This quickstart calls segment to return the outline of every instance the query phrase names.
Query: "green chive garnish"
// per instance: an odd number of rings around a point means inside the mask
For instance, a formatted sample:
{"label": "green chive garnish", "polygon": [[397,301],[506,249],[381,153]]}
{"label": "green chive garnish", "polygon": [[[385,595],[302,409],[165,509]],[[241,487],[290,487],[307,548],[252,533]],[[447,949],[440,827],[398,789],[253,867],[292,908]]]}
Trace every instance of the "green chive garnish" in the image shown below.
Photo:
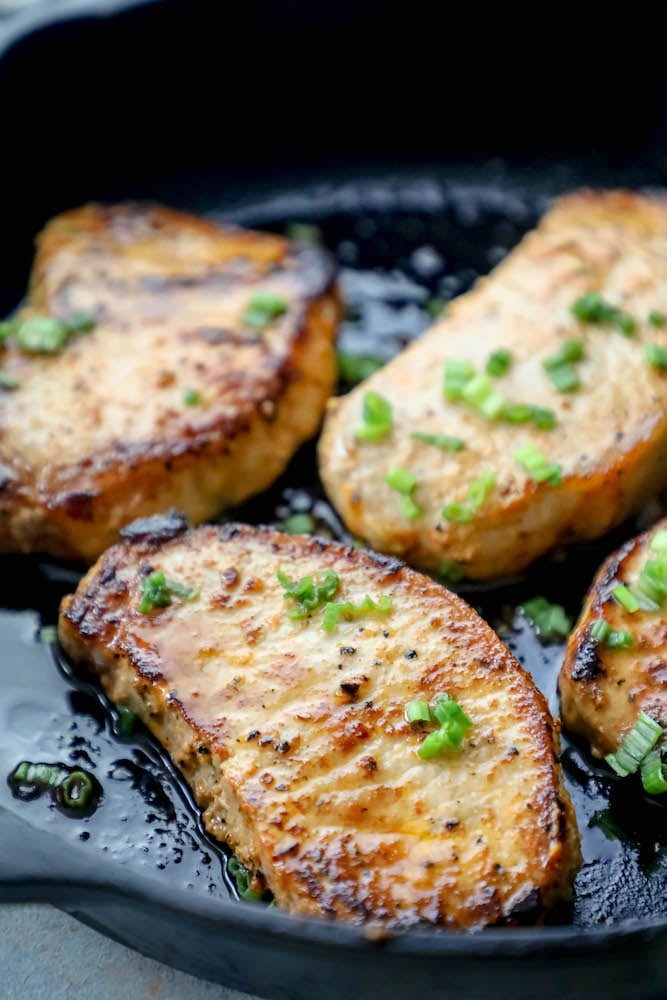
{"label": "green chive garnish", "polygon": [[637,598],[625,584],[619,584],[612,589],[611,593],[618,603],[629,613],[636,613],[640,608]]}
{"label": "green chive garnish", "polygon": [[86,311],[78,311],[64,320],[71,333],[89,332],[93,330],[96,324],[95,317],[90,313]]}
{"label": "green chive garnish", "polygon": [[474,519],[475,512],[469,505],[458,502],[449,502],[442,508],[442,516],[447,520],[454,523],[468,523]]}
{"label": "green chive garnish", "polygon": [[82,809],[86,807],[94,790],[93,780],[85,771],[79,770],[71,771],[58,787],[58,795],[63,805],[70,809]]}
{"label": "green chive garnish", "polygon": [[443,298],[434,297],[427,301],[425,308],[426,312],[432,317],[435,318],[443,314],[446,308],[446,302]]}
{"label": "green chive garnish", "polygon": [[590,637],[599,643],[606,646],[611,649],[632,648],[632,634],[626,630],[612,630],[608,623],[603,619],[597,619],[591,623],[589,633]]}
{"label": "green chive garnish", "polygon": [[667,322],[667,316],[659,310],[651,310],[648,318],[651,325],[656,328],[660,328],[664,327]]}
{"label": "green chive garnish", "polygon": [[644,348],[645,358],[649,365],[655,369],[661,371],[667,370],[667,347],[654,343],[647,343]]}
{"label": "green chive garnish", "polygon": [[12,320],[8,320],[0,321],[0,345],[4,343],[6,339],[14,334],[18,322],[14,319]]}
{"label": "green chive garnish", "polygon": [[640,763],[640,768],[642,784],[645,791],[650,794],[662,794],[667,792],[667,770],[663,764],[661,750],[656,748],[652,750],[644,757]]}
{"label": "green chive garnish", "polygon": [[465,446],[465,442],[461,439],[453,436],[432,434],[416,431],[411,433],[411,437],[416,440],[445,450],[458,451],[462,450]]}
{"label": "green chive garnish", "polygon": [[437,571],[437,575],[444,584],[454,584],[460,581],[464,578],[464,571],[459,564],[452,560],[445,560],[439,567]]}
{"label": "green chive garnish", "polygon": [[578,375],[572,364],[563,364],[549,370],[548,373],[550,380],[558,392],[563,393],[567,393],[575,391],[580,388],[581,383]]}
{"label": "green chive garnish", "polygon": [[399,468],[394,468],[389,472],[385,478],[385,482],[393,489],[401,494],[401,508],[406,517],[413,519],[419,516],[422,512],[419,507],[413,499],[412,495],[417,485],[417,480],[415,476],[407,470]]}
{"label": "green chive garnish", "polygon": [[492,352],[487,361],[485,369],[487,375],[498,377],[505,375],[508,371],[512,362],[512,352],[507,349],[502,348]]}
{"label": "green chive garnish", "polygon": [[[439,724],[439,728],[428,734],[418,749],[418,755],[423,759],[430,759],[445,751],[455,751],[459,750],[467,732],[474,725],[459,704],[447,694],[438,694],[430,706],[423,701],[411,702],[406,705],[406,715],[409,721],[429,722]],[[412,706],[420,706],[412,709],[418,717],[411,719],[409,714]]]}
{"label": "green chive garnish", "polygon": [[461,397],[489,420],[498,420],[503,414],[507,405],[507,401],[503,395],[495,390],[488,376],[484,374],[480,374],[467,381],[461,390]]}
{"label": "green chive garnish", "polygon": [[358,440],[366,442],[375,442],[387,436],[391,430],[393,421],[393,413],[391,404],[376,392],[367,392],[364,396],[362,410],[362,423],[357,428],[355,433]]}
{"label": "green chive garnish", "polygon": [[385,365],[385,361],[381,358],[370,356],[360,356],[342,352],[337,352],[338,373],[340,380],[350,385],[354,385],[365,380]]}
{"label": "green chive garnish", "polygon": [[428,702],[420,700],[414,700],[406,704],[405,709],[406,720],[411,724],[424,722],[428,723],[434,721]]}
{"label": "green chive garnish", "polygon": [[241,317],[241,322],[246,326],[259,330],[265,329],[288,310],[288,301],[280,296],[266,292],[260,292],[251,297]]}
{"label": "green chive garnish", "polygon": [[126,738],[132,734],[138,721],[138,716],[130,709],[126,706],[119,704],[115,706],[118,715],[116,729],[119,736]]}
{"label": "green chive garnish", "polygon": [[198,405],[201,401],[201,394],[197,389],[191,388],[186,388],[183,393],[183,401],[185,405],[192,406]]}
{"label": "green chive garnish", "polygon": [[582,340],[576,339],[567,339],[555,354],[549,356],[542,362],[545,370],[550,371],[561,366],[561,365],[580,361],[584,355],[584,344]]}
{"label": "green chive garnish", "polygon": [[20,383],[6,372],[0,370],[0,387],[10,390],[17,389]]}
{"label": "green chive garnish", "polygon": [[197,595],[196,591],[175,581],[167,580],[163,571],[154,571],[142,580],[141,589],[141,599],[138,609],[142,614],[147,614],[157,607],[162,608],[170,605],[172,596],[176,596],[186,601],[194,599]]}
{"label": "green chive garnish", "polygon": [[457,401],[461,399],[463,390],[470,380],[472,380],[475,374],[474,366],[469,360],[461,359],[450,359],[445,364],[443,389],[445,397],[451,401]]}
{"label": "green chive garnish", "polygon": [[651,539],[650,548],[653,552],[663,553],[667,552],[667,530],[661,529],[656,531]]}
{"label": "green chive garnish", "polygon": [[253,877],[250,872],[245,866],[241,864],[236,855],[232,855],[227,862],[227,871],[233,879],[240,898],[247,902],[262,902],[262,895],[254,891],[251,887]]}
{"label": "green chive garnish", "polygon": [[540,596],[524,602],[521,607],[525,615],[531,622],[538,633],[540,640],[546,643],[561,640],[567,637],[571,629],[572,621],[561,605],[549,602],[546,598]]}
{"label": "green chive garnish", "polygon": [[495,474],[490,470],[485,470],[478,478],[469,484],[467,492],[467,503],[450,502],[443,507],[442,514],[445,519],[454,523],[469,523],[477,512],[485,502],[495,485]]}
{"label": "green chive garnish", "polygon": [[312,516],[307,513],[296,513],[287,518],[282,526],[287,533],[294,535],[305,534],[312,534],[315,530],[315,522]]}
{"label": "green chive garnish", "polygon": [[619,777],[625,777],[636,772],[643,760],[653,748],[662,735],[662,726],[641,710],[633,727],[623,738],[617,750],[604,758]]}
{"label": "green chive garnish", "polygon": [[355,605],[351,602],[341,603],[330,602],[326,604],[323,620],[323,629],[329,632],[335,629],[341,617],[346,620],[357,620],[363,617],[388,614],[392,609],[392,598],[387,595],[382,595],[376,603],[367,594],[359,605]]}
{"label": "green chive garnish", "polygon": [[16,329],[15,338],[18,345],[22,350],[28,353],[57,353],[62,350],[70,335],[70,331],[66,323],[54,317],[46,316],[35,316],[20,323]]}
{"label": "green chive garnish", "polygon": [[285,591],[285,599],[292,599],[296,605],[287,615],[291,620],[301,620],[307,618],[312,612],[331,599],[337,591],[340,584],[339,576],[333,571],[327,570],[317,579],[311,575],[302,578],[296,582],[291,581],[283,572],[278,572],[277,577]]}
{"label": "green chive garnish", "polygon": [[293,242],[305,246],[319,246],[323,242],[321,229],[317,226],[313,224],[294,221],[288,223],[285,230],[287,238]]}
{"label": "green chive garnish", "polygon": [[56,642],[58,637],[56,625],[48,625],[40,628],[39,633],[39,642],[45,644],[51,644]]}
{"label": "green chive garnish", "polygon": [[637,325],[633,318],[616,307],[605,302],[597,292],[589,292],[577,299],[571,308],[571,312],[580,322],[594,324],[607,324],[615,327],[626,336],[632,336]]}
{"label": "green chive garnish", "polygon": [[531,444],[527,444],[514,453],[515,458],[528,474],[530,478],[539,483],[545,482],[553,486],[561,485],[562,479],[562,469],[558,463],[549,462],[541,451]]}

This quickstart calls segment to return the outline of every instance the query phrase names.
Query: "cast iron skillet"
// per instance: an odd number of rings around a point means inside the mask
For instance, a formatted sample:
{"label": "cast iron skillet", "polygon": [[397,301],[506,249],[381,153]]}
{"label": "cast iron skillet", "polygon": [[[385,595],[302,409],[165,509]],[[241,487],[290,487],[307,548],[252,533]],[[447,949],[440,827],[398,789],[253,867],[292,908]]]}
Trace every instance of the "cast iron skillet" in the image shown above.
{"label": "cast iron skillet", "polygon": [[[282,230],[289,221],[316,222],[339,263],[349,310],[340,335],[344,350],[388,357],[426,327],[430,299],[457,295],[502,257],[539,215],[555,192],[583,184],[665,186],[661,134],[664,99],[655,47],[666,20],[659,4],[633,4],[619,24],[584,19],[562,4],[549,43],[535,35],[527,48],[494,24],[481,36],[479,11],[438,19],[421,3],[251,3],[221,12],[199,3],[65,3],[11,22],[0,42],[0,100],[6,132],[3,168],[3,266],[0,270],[0,310],[12,309],[24,291],[34,232],[53,212],[89,198],[151,197],[246,224]],[[239,902],[222,849],[205,835],[188,793],[163,752],[144,731],[121,737],[118,717],[90,678],[73,673],[53,643],[38,641],[40,625],[54,623],[59,598],[76,585],[80,569],[37,559],[5,557],[0,562],[0,790],[0,900],[48,900],[137,949],[195,974],[271,998],[436,995],[475,997],[662,997],[667,979],[667,832],[664,807],[593,763],[585,747],[565,739],[563,761],[583,837],[585,861],[572,905],[552,915],[548,927],[495,928],[475,935],[439,931],[379,936],[372,930],[292,917],[264,905]],[[602,557],[638,527],[633,522],[598,544],[546,560],[521,579],[462,591],[513,648],[557,711],[556,679],[562,648],[541,646],[516,605],[537,592],[564,603],[573,615]],[[276,487],[235,514],[253,523],[276,523],[293,511],[311,510],[320,531],[345,539],[345,531],[320,494],[312,446],[304,447]],[[84,816],[68,814],[46,796],[25,802],[5,779],[22,758],[89,769],[102,786],[99,804]],[[469,86],[472,65],[479,91]],[[562,74],[575,60],[578,73]]]}

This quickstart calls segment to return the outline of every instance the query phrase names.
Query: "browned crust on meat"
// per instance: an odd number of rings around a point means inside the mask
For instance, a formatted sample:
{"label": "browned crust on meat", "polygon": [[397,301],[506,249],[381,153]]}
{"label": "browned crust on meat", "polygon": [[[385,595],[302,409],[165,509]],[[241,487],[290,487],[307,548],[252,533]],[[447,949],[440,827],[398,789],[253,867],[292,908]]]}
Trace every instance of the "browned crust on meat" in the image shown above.
{"label": "browned crust on meat", "polygon": [[[16,392],[0,394],[0,550],[41,551],[91,560],[116,539],[121,525],[174,505],[198,522],[268,487],[283,470],[296,447],[315,432],[336,378],[333,339],[339,308],[330,261],[317,251],[296,249],[279,236],[221,228],[206,220],[157,206],[87,206],[56,217],[38,238],[38,250],[25,315],[45,313],[68,316],[83,304],[99,318],[94,333],[74,339],[57,358],[28,358],[9,343],[1,366],[22,384]],[[142,410],[154,409],[154,420],[143,433],[114,434],[113,419],[104,414],[105,353],[111,336],[115,350],[122,334],[136,343],[146,382],[143,394],[127,400],[141,421]],[[277,322],[275,334],[267,338],[234,324],[196,325],[197,299],[204,301],[207,316],[215,313],[215,297],[250,296],[259,286],[278,282],[291,306]],[[101,444],[92,427],[74,456],[59,460],[60,445],[67,434],[48,436],[49,413],[36,413],[37,401],[23,395],[32,379],[47,371],[63,388],[63,409],[71,399],[71,436],[79,435],[76,416],[99,412],[110,426]],[[190,362],[189,378],[201,389],[205,405],[184,408],[181,398],[162,404],[161,398]],[[17,430],[13,414],[21,407],[29,410],[40,434],[47,435],[36,462],[25,457],[22,445],[34,429],[24,416]],[[165,366],[165,387],[160,387],[155,368]],[[179,238],[186,246],[179,258]],[[120,398],[125,386],[115,386]]]}
{"label": "browned crust on meat", "polygon": [[[108,550],[62,607],[58,634],[68,655],[93,667],[111,698],[129,705],[164,744],[190,784],[209,832],[228,843],[252,870],[261,872],[281,907],[293,912],[405,927],[418,924],[466,927],[529,921],[568,894],[580,858],[576,822],[557,759],[560,741],[543,697],[497,636],[461,599],[394,560],[319,540],[237,525],[203,528],[184,534],[175,520],[171,542],[158,522],[155,534],[145,525],[139,538]],[[390,594],[395,605],[391,617],[349,625],[332,639],[316,623],[290,623],[274,581],[276,562],[299,573],[335,569],[345,588],[362,586],[371,595]],[[420,762],[414,751],[420,739],[404,719],[404,702],[418,696],[429,699],[444,689],[467,706],[478,728],[466,751],[438,764]],[[219,574],[221,585],[197,602],[146,616],[135,612],[141,575],[149,566],[178,565],[181,580],[194,587],[203,572]],[[224,661],[209,680],[207,666],[222,648]],[[459,781],[462,790],[447,817],[441,814]]]}
{"label": "browned crust on meat", "polygon": [[[630,615],[610,594],[617,583],[632,582],[651,555],[650,542],[656,531],[667,529],[667,520],[662,520],[649,530],[626,542],[603,563],[587,595],[577,626],[569,638],[559,680],[563,719],[567,728],[589,740],[594,756],[602,757],[616,750],[623,737],[633,726],[641,710],[657,720],[667,720],[667,618],[663,612],[637,612]],[[627,630],[633,635],[633,646],[629,649],[612,650],[589,637],[591,623],[603,618],[613,630]]]}

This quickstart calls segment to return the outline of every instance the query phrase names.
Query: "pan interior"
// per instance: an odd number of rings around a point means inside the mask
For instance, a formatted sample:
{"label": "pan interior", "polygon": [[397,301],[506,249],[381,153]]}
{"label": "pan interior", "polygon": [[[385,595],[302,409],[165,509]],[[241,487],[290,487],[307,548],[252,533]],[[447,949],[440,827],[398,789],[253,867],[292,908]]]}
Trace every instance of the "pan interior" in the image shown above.
{"label": "pan interior", "polygon": [[[59,851],[86,859],[86,869],[114,879],[120,868],[188,889],[194,895],[238,898],[223,848],[205,834],[189,792],[159,746],[143,731],[119,736],[118,718],[92,679],[73,673],[52,643],[39,641],[39,626],[55,623],[59,599],[77,584],[78,570],[39,558],[3,557],[0,584],[1,701],[0,772],[7,777],[21,760],[54,761],[91,770],[104,790],[98,808],[75,820],[46,797],[27,801],[15,797],[8,782],[0,782],[0,804],[47,838],[56,869]],[[166,188],[163,199],[244,225],[295,233],[319,239],[337,258],[347,310],[339,335],[339,349],[349,355],[389,359],[428,326],[434,313],[499,262],[539,217],[554,189],[571,186],[576,180],[565,171],[548,182],[529,174],[513,184],[493,165],[476,177],[464,174],[448,178],[420,175],[345,177],[290,187],[256,189],[251,199],[239,191],[197,196]],[[583,928],[622,924],[640,917],[667,917],[667,832],[664,804],[644,796],[633,781],[621,782],[591,758],[586,747],[563,735],[563,765],[582,833],[584,864],[576,880],[574,902],[551,915],[551,921]],[[459,586],[461,592],[497,630],[532,675],[557,715],[556,679],[564,651],[561,645],[542,646],[517,605],[538,593],[560,603],[575,617],[596,569],[606,554],[661,512],[657,502],[644,516],[598,543],[551,556],[522,577],[491,587]],[[311,442],[296,455],[285,475],[272,489],[229,515],[246,522],[280,524],[292,513],[311,514],[319,534],[351,540],[323,495]]]}

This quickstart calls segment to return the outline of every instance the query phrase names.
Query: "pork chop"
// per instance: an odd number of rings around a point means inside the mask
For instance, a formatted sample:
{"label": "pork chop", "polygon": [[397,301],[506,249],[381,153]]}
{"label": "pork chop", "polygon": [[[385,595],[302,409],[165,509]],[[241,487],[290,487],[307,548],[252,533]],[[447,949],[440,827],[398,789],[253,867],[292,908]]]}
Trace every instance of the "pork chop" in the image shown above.
{"label": "pork chop", "polygon": [[[635,589],[646,563],[656,560],[656,553],[652,548],[653,539],[667,528],[667,521],[661,521],[649,531],[627,542],[605,561],[589,590],[579,622],[570,637],[559,679],[563,719],[566,726],[589,741],[594,755],[600,757],[615,752],[642,712],[659,722],[667,719],[667,614],[662,608],[628,611],[611,593],[620,584]],[[605,622],[610,634],[598,639],[591,632],[595,622]]]}
{"label": "pork chop", "polygon": [[[454,563],[468,578],[493,578],[519,571],[554,546],[601,536],[637,508],[665,480],[667,467],[667,281],[667,199],[622,192],[583,192],[564,197],[493,273],[448,307],[444,317],[417,342],[349,394],[331,401],[319,449],[321,475],[330,498],[350,530],[380,551],[400,556],[418,567],[437,572]],[[443,373],[448,365],[448,383],[443,388]]]}
{"label": "pork chop", "polygon": [[[227,843],[251,871],[260,873],[281,907],[292,912],[403,927],[420,924],[466,927],[531,920],[568,894],[580,859],[576,821],[557,760],[558,734],[541,693],[489,627],[461,599],[395,560],[310,537],[236,525],[188,530],[174,515],[139,522],[125,530],[126,540],[107,551],[62,606],[58,634],[68,655],[94,669],[110,697],[136,712],[167,749],[189,783],[210,834]],[[405,706],[411,702],[452,713],[459,719],[458,740],[425,759],[419,756],[443,735],[436,721],[408,723]]]}
{"label": "pork chop", "polygon": [[[157,206],[85,206],[54,218],[40,236],[28,299],[0,350],[0,551],[39,551],[91,561],[118,537],[119,527],[135,518],[178,506],[196,523],[268,487],[285,467],[296,448],[316,431],[335,380],[333,341],[338,312],[331,262],[323,251],[296,248],[279,236],[222,228],[206,220]],[[55,321],[79,330],[58,345],[44,339]]]}

